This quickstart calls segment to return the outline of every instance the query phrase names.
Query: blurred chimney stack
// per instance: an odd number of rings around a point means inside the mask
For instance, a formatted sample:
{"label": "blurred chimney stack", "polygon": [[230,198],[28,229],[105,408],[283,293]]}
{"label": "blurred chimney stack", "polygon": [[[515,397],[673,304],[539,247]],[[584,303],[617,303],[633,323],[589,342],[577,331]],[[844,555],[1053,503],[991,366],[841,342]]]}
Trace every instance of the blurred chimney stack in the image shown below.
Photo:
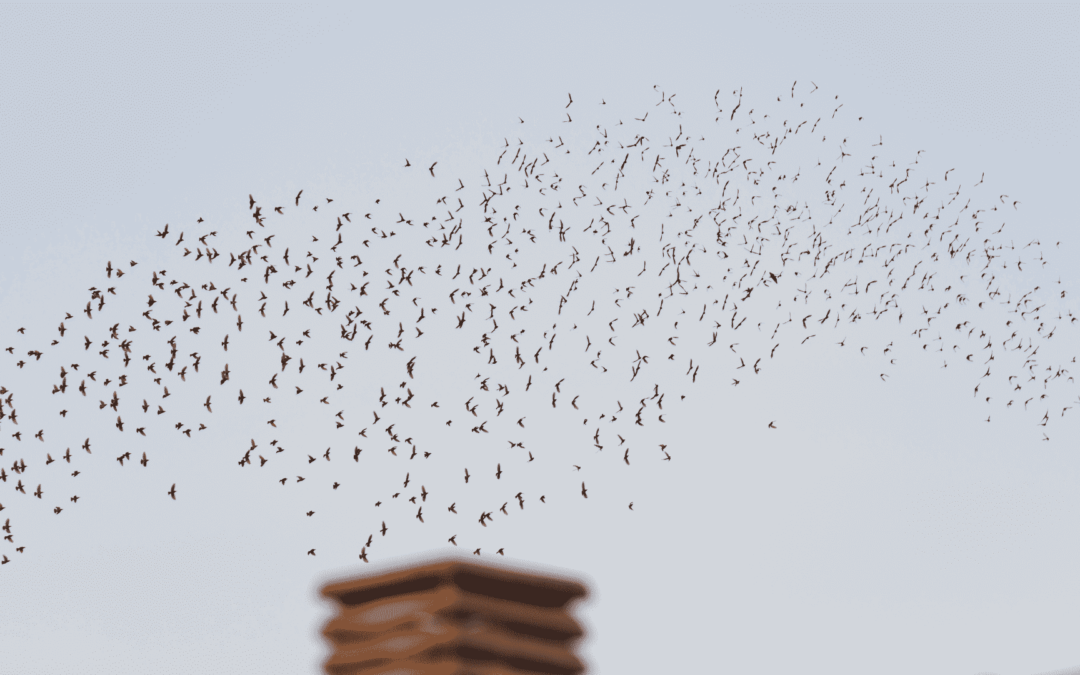
{"label": "blurred chimney stack", "polygon": [[585,672],[585,666],[574,653],[576,643],[585,633],[580,625],[569,613],[566,605],[589,594],[586,586],[574,580],[456,558],[450,558],[326,585],[321,590],[321,596],[337,601],[339,610],[322,631],[335,650],[323,666],[328,675],[528,675],[539,674],[578,675]]}

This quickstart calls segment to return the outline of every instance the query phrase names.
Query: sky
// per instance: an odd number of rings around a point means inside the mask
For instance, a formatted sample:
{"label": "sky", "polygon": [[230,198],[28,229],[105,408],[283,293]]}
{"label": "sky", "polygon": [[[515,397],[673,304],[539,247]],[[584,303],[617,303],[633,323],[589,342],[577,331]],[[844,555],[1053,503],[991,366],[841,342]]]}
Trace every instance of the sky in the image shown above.
{"label": "sky", "polygon": [[1077,674],[1080,391],[1075,388],[1080,240],[1068,197],[1076,178],[1078,9],[1070,5],[715,4],[504,4],[0,4],[0,388],[1,505],[13,539],[0,541],[0,673],[319,672],[331,649],[319,632],[337,609],[317,593],[328,582],[446,554],[563,574],[587,584],[591,595],[571,608],[588,633],[577,649],[589,672]]}

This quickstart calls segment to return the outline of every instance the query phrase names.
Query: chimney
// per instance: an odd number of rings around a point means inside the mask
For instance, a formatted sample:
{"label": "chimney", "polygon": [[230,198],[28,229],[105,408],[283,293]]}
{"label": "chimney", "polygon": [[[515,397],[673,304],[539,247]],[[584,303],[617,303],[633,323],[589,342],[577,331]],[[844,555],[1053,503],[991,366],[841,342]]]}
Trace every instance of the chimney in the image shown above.
{"label": "chimney", "polygon": [[339,613],[329,621],[322,632],[335,649],[323,666],[328,675],[580,675],[586,668],[574,653],[574,645],[585,633],[566,608],[570,601],[587,597],[587,587],[574,580],[453,557],[325,585],[320,595],[338,602]]}

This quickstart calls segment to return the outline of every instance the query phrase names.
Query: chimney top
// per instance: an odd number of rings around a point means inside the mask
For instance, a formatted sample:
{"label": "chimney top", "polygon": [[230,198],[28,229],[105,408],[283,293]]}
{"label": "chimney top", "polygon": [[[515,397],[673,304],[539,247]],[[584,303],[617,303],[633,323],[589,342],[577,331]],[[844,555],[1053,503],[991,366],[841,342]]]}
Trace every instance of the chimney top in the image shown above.
{"label": "chimney top", "polygon": [[430,590],[446,585],[454,585],[470,593],[539,607],[561,608],[574,599],[587,597],[589,591],[583,584],[568,578],[554,578],[546,572],[542,576],[536,572],[482,563],[462,558],[449,557],[420,566],[410,566],[363,578],[328,584],[321,589],[321,595],[345,605],[363,604],[387,597]]}

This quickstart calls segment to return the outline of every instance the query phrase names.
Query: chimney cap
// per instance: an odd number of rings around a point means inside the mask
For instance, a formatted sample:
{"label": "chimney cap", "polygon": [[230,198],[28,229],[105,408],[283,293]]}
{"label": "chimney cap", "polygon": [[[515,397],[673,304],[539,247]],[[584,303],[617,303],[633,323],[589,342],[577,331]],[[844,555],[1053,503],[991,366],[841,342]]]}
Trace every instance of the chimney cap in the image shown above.
{"label": "chimney cap", "polygon": [[421,565],[406,565],[373,575],[327,584],[320,589],[320,594],[343,605],[357,605],[396,595],[431,590],[444,585],[453,585],[471,593],[542,607],[562,607],[572,600],[588,597],[588,589],[584,584],[562,575],[486,563],[450,556]]}

